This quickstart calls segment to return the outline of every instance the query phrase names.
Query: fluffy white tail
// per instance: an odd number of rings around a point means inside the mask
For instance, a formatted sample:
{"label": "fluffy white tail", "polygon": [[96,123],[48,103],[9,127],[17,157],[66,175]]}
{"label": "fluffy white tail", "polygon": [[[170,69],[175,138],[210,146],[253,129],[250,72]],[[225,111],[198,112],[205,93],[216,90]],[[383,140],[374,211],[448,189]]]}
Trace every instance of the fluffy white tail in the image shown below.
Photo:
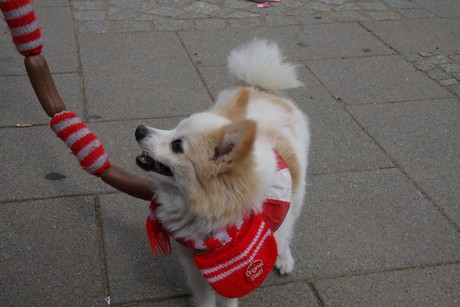
{"label": "fluffy white tail", "polygon": [[303,85],[297,78],[295,66],[289,63],[283,62],[284,58],[277,44],[263,39],[255,39],[250,42],[233,50],[228,57],[228,68],[231,76],[250,85],[273,91],[293,88]]}

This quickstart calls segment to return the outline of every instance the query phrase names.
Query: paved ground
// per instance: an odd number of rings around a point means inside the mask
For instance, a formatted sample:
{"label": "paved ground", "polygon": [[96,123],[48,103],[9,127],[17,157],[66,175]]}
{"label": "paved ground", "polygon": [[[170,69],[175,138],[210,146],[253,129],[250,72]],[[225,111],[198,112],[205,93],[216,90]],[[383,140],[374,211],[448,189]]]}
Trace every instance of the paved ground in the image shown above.
{"label": "paved ground", "polygon": [[[298,63],[305,87],[287,92],[310,116],[313,136],[308,183],[308,199],[294,239],[295,272],[285,278],[273,273],[255,293],[241,300],[243,306],[460,305],[460,299],[460,84],[460,2],[456,0],[378,0],[372,1],[330,0],[285,0],[266,9],[258,9],[255,3],[241,0],[124,0],[90,1],[36,0],[35,4],[45,38],[44,52],[68,109],[78,112],[103,141],[113,162],[140,174],[133,160],[139,151],[133,135],[135,127],[141,123],[168,128],[174,126],[181,117],[210,106],[217,92],[229,85],[226,75],[226,56],[233,47],[255,36],[278,41],[289,59]],[[184,278],[176,258],[151,258],[144,229],[144,222],[148,204],[118,192],[82,171],[65,146],[47,127],[48,120],[35,97],[26,77],[21,56],[15,52],[6,31],[0,38],[0,158],[0,306],[103,306],[109,296],[112,305],[147,306],[187,306],[191,302]],[[31,128],[15,128],[16,123],[32,123]]]}

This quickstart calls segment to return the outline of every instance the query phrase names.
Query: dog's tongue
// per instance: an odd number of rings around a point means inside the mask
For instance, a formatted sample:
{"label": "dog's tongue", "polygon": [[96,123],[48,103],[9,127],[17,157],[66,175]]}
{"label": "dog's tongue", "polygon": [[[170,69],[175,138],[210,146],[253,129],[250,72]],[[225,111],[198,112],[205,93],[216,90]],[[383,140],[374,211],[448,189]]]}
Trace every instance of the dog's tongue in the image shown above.
{"label": "dog's tongue", "polygon": [[167,166],[157,161],[156,161],[144,153],[141,155],[136,157],[136,161],[137,165],[146,171],[152,171],[161,174],[165,176],[173,176],[171,169]]}

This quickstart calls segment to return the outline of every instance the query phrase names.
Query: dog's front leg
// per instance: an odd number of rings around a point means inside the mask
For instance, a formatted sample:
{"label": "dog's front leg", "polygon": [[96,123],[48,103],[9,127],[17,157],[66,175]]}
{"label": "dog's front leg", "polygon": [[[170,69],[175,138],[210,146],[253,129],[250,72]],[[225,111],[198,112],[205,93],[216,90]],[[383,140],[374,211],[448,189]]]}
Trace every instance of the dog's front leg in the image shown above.
{"label": "dog's front leg", "polygon": [[212,307],[216,306],[216,295],[214,291],[209,284],[206,279],[202,276],[193,259],[193,251],[186,247],[179,244],[179,249],[178,247],[180,261],[185,271],[189,286],[191,288],[195,305],[201,307]]}
{"label": "dog's front leg", "polygon": [[238,300],[237,298],[231,299],[222,297],[222,300],[221,305],[224,307],[238,307]]}

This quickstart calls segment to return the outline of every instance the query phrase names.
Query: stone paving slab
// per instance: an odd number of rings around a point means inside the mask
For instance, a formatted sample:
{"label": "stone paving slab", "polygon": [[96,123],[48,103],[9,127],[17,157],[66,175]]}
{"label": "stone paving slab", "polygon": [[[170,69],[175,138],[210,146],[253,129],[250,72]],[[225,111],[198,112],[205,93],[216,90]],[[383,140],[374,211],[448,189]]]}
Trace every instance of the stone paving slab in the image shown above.
{"label": "stone paving slab", "polygon": [[458,133],[460,129],[460,104],[454,99],[441,100],[419,101],[392,104],[387,104],[367,106],[355,106],[348,108],[393,158],[395,158],[401,166],[422,188],[427,193],[432,197],[436,204],[443,208],[453,221],[460,225],[460,211],[458,206],[460,179],[460,137]]}
{"label": "stone paving slab", "polygon": [[78,306],[102,305],[104,294],[103,279],[98,244],[98,238],[93,197],[75,197],[0,204],[0,248],[1,252],[0,271],[0,295],[3,306]]}
{"label": "stone paving slab", "polygon": [[[71,13],[69,7],[40,7],[35,9],[39,24],[42,29],[42,36],[44,41],[43,48],[43,55],[45,56],[52,73],[65,73],[77,71],[78,66],[77,53]],[[10,33],[6,31],[5,35],[0,35],[0,48],[2,52],[0,55],[0,75],[9,75],[26,74],[25,68],[23,62],[23,57],[19,55],[11,41]]]}
{"label": "stone paving slab", "polygon": [[255,28],[210,30],[183,32],[178,33],[192,59],[197,66],[203,66],[222,65],[226,64],[228,54],[233,49],[243,43],[249,41],[254,37],[266,38],[278,42],[286,57],[290,61],[324,58],[331,58],[351,56],[356,57],[374,55],[386,55],[393,54],[393,51],[386,46],[358,24],[325,24],[318,25],[266,28],[261,27]]}
{"label": "stone paving slab", "polygon": [[189,114],[211,104],[210,99],[202,83],[198,77],[179,41],[174,33],[136,33],[127,35],[105,35],[83,34],[79,35],[81,61],[84,68],[83,75],[88,106],[89,114],[104,120],[113,119],[150,118]]}
{"label": "stone paving slab", "polygon": [[383,305],[394,306],[418,306],[422,305],[427,306],[457,306],[460,302],[460,294],[458,290],[460,287],[460,264],[413,269],[361,276],[347,277],[331,280],[314,282],[323,301],[326,306],[350,305],[357,306]]}
{"label": "stone paving slab", "polygon": [[42,7],[49,6],[47,7],[60,6],[70,6],[70,5],[69,1],[57,0],[34,0],[34,6],[37,7]]}
{"label": "stone paving slab", "polygon": [[27,128],[0,128],[0,138],[2,146],[0,157],[2,161],[0,182],[2,187],[2,192],[0,196],[0,200],[15,200],[85,194],[112,191],[114,190],[97,178],[89,175],[81,169],[75,157],[71,154],[70,150],[52,131],[49,127],[33,127]]}
{"label": "stone paving slab", "polygon": [[403,54],[407,52],[411,52],[423,50],[434,51],[437,49],[445,50],[460,49],[460,41],[458,38],[458,34],[460,26],[460,19],[447,19],[419,19],[395,21],[363,22],[363,25],[371,31],[375,35],[399,52]]}
{"label": "stone paving slab", "polygon": [[311,290],[306,282],[295,283],[270,287],[262,287],[256,290],[249,295],[239,300],[240,306],[315,306],[319,306],[319,305]]}
{"label": "stone paving slab", "polygon": [[176,298],[163,300],[146,302],[141,302],[137,304],[133,306],[144,307],[182,307],[193,306],[193,301],[192,297],[188,296],[184,298]]}
{"label": "stone paving slab", "polygon": [[311,176],[308,183],[306,204],[297,225],[293,242],[293,254],[296,264],[294,272],[286,278],[279,277],[276,279],[286,280],[305,277],[331,276],[373,270],[379,270],[460,260],[460,239],[457,232],[431,204],[417,191],[411,182],[395,169]]}
{"label": "stone paving slab", "polygon": [[[50,119],[43,110],[36,96],[27,76],[0,76],[0,82],[4,87],[2,94],[2,104],[1,102],[2,111],[0,114],[0,126],[13,126],[19,123],[24,123],[48,125]],[[57,88],[62,99],[65,103],[67,108],[83,116],[83,104],[80,86],[80,76],[76,74],[58,74],[53,77]]]}
{"label": "stone paving slab", "polygon": [[15,47],[8,31],[5,35],[0,35],[0,48],[2,51],[0,55],[0,75],[4,76],[5,75],[18,75],[25,74],[24,61],[23,57],[17,52]]}
{"label": "stone paving slab", "polygon": [[312,71],[332,92],[337,97],[347,104],[353,105],[358,104],[366,104],[409,100],[452,97],[450,93],[421,72],[417,71],[409,64],[397,56],[381,56],[377,57],[337,59],[310,61],[307,64]]}
{"label": "stone paving slab", "polygon": [[267,27],[289,25],[303,25],[323,23],[367,21],[378,20],[397,20],[409,18],[435,18],[436,14],[420,5],[407,0],[382,0],[372,1],[350,0],[330,0],[310,1],[294,0],[272,3],[266,8],[257,8],[256,4],[245,0],[179,1],[146,1],[140,0],[80,1],[72,1],[78,30],[83,33],[111,33],[147,31],[181,31],[249,27]]}
{"label": "stone paving slab", "polygon": [[441,17],[460,17],[460,2],[456,0],[412,0],[412,1],[436,14]]}
{"label": "stone paving slab", "polygon": [[[310,166],[309,173],[316,173],[336,171],[372,169],[386,167],[393,167],[393,165],[377,147],[339,106],[315,77],[303,66],[299,66],[298,69],[300,81],[306,85],[297,89],[287,91],[286,95],[296,102],[307,115],[310,121],[312,140],[309,162]],[[217,67],[204,67],[199,69],[212,94],[216,96],[219,91],[228,87],[232,84],[227,76],[227,68],[223,66]]]}

